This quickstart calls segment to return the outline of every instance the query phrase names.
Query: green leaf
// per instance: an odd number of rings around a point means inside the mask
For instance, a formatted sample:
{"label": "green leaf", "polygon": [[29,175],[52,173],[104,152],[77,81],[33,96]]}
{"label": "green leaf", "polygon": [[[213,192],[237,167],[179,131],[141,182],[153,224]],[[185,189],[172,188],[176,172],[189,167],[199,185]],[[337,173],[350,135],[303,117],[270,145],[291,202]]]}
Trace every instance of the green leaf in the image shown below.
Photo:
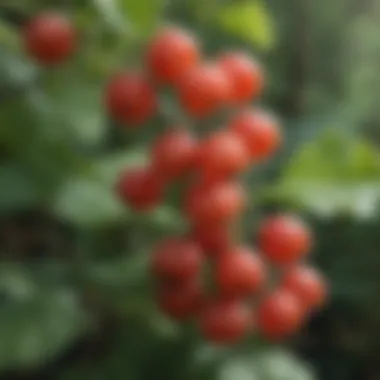
{"label": "green leaf", "polygon": [[351,213],[359,217],[370,217],[376,210],[376,205],[380,198],[380,155],[376,148],[369,142],[363,139],[338,132],[327,131],[318,139],[305,145],[289,162],[279,183],[272,189],[266,190],[264,197],[284,199],[298,204],[322,216],[330,216],[340,212]]}
{"label": "green leaf", "polygon": [[264,50],[268,50],[274,45],[275,39],[274,24],[270,14],[264,3],[260,0],[245,0],[232,2],[220,8],[217,17],[218,24],[226,31],[252,44],[256,47]]}
{"label": "green leaf", "polygon": [[149,35],[156,26],[159,20],[161,10],[163,6],[163,0],[142,0],[138,1],[124,0],[93,0],[94,5],[102,15],[107,24],[124,33],[127,33],[131,36],[144,36]]}
{"label": "green leaf", "polygon": [[68,289],[53,287],[41,288],[25,273],[2,267],[0,271],[1,275],[0,288],[7,299],[0,303],[0,333],[2,337],[0,344],[0,369],[13,369],[23,367],[31,367],[53,358],[62,351],[86,330],[85,325],[86,319],[84,314],[81,310],[73,293]]}
{"label": "green leaf", "polygon": [[0,211],[5,212],[19,208],[34,206],[36,204],[42,199],[40,190],[33,177],[33,180],[28,172],[23,168],[13,164],[0,166]]}
{"label": "green leaf", "polygon": [[145,36],[150,34],[157,26],[160,19],[161,14],[164,4],[164,0],[141,0],[137,1],[125,0],[119,0],[120,8],[126,16],[131,22],[137,31],[139,35]]}
{"label": "green leaf", "polygon": [[105,136],[107,124],[105,114],[102,109],[102,87],[97,83],[92,84],[78,78],[74,79],[74,75],[66,80],[62,75],[55,79],[54,86],[50,92],[52,104],[57,111],[57,120],[63,120],[67,135],[81,148],[96,147],[100,145],[103,141]]}

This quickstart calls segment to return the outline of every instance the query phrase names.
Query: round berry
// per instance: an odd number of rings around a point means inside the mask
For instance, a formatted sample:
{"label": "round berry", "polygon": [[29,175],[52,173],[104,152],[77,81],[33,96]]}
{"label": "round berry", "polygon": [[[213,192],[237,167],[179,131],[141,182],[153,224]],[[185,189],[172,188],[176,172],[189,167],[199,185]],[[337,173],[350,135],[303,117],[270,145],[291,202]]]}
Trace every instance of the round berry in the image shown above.
{"label": "round berry", "polygon": [[198,42],[195,37],[185,30],[178,28],[168,28],[163,30],[156,35],[148,48],[148,52],[146,60],[148,68],[153,78],[160,83],[167,83],[171,84],[177,81],[190,69],[195,66],[200,59],[199,46]]}
{"label": "round berry", "polygon": [[208,255],[213,256],[217,256],[221,253],[229,249],[233,245],[233,240],[231,231],[231,227],[226,223],[211,223],[213,224],[197,225],[194,227],[193,234],[194,239],[200,244],[202,248]]}
{"label": "round berry", "polygon": [[133,168],[135,169],[128,170],[121,175],[117,183],[117,192],[120,198],[124,203],[137,210],[142,211],[147,211],[152,209],[160,203],[163,197],[164,185],[149,168]]}
{"label": "round berry", "polygon": [[155,143],[152,152],[152,166],[157,173],[164,178],[171,179],[175,179],[189,172],[193,167],[197,144],[195,140],[191,135],[191,134],[184,130],[177,129],[168,132],[159,138]]}
{"label": "round berry", "polygon": [[160,308],[164,313],[176,320],[187,320],[197,315],[201,308],[203,303],[203,292],[199,283],[195,281],[190,281],[192,282],[181,284],[177,284],[174,286],[165,286],[160,289],[158,293],[158,297],[157,301]]}
{"label": "round berry", "polygon": [[257,321],[258,327],[263,335],[270,340],[276,340],[284,338],[295,333],[303,325],[305,314],[303,307],[297,298],[293,293],[284,290],[280,290],[267,297],[259,307],[258,312],[258,317]]}
{"label": "round berry", "polygon": [[194,224],[205,225],[208,223],[226,223],[236,218],[244,208],[246,201],[246,196],[243,188],[241,184],[237,182],[230,181],[228,182],[217,182],[207,185],[199,185],[190,189],[186,195],[185,204],[185,213]]}
{"label": "round berry", "polygon": [[144,123],[153,116],[157,109],[157,99],[156,94],[151,85],[143,75],[139,73],[122,73],[114,76],[109,83],[106,89],[105,98],[106,107],[111,117],[120,122],[129,125],[138,125]]}
{"label": "round berry", "polygon": [[197,117],[204,117],[208,116],[217,110],[226,103],[230,95],[230,85],[226,75],[221,69],[214,65],[207,64],[205,65],[195,67],[186,74],[177,84],[177,89],[180,102],[183,108],[189,115]]}
{"label": "round berry", "polygon": [[281,134],[278,121],[270,114],[261,110],[256,109],[254,110],[245,110],[238,114],[230,123],[229,128],[235,133],[242,138],[249,150],[252,160],[260,160],[268,158],[276,152],[281,142]]}
{"label": "round berry", "polygon": [[76,42],[76,34],[72,25],[68,19],[61,14],[51,13],[41,13],[34,17],[26,26],[24,33],[24,40],[25,48],[29,55],[42,64],[51,65],[60,63],[67,59],[74,51]]}
{"label": "round berry", "polygon": [[200,145],[197,156],[197,164],[206,180],[224,178],[239,173],[248,167],[250,163],[250,155],[242,139],[237,135],[229,131],[220,131],[222,132],[217,132],[212,135]]}
{"label": "round berry", "polygon": [[248,55],[242,52],[231,52],[223,55],[219,61],[220,66],[226,73],[229,79],[231,88],[230,93],[231,101],[235,103],[244,103],[256,98],[261,94],[264,86],[264,75],[263,70],[260,64]]}
{"label": "round berry", "polygon": [[202,335],[205,339],[214,343],[221,344],[235,343],[241,340],[248,332],[251,326],[251,319],[250,314],[245,304],[236,300],[216,300],[207,305],[200,315],[199,324]]}
{"label": "round berry", "polygon": [[226,252],[217,259],[215,271],[216,281],[221,295],[229,297],[244,297],[255,293],[264,285],[266,270],[265,266],[259,255],[245,247],[234,247]]}
{"label": "round berry", "polygon": [[312,237],[309,228],[297,217],[290,215],[281,215],[270,217],[262,222],[258,232],[258,242],[259,246],[269,260],[278,265],[288,265],[293,264],[304,257],[310,249],[312,244]]}
{"label": "round berry", "polygon": [[170,238],[160,243],[155,249],[153,253],[152,266],[153,272],[159,279],[179,281],[182,282],[193,280],[197,277],[201,270],[204,259],[203,253],[199,245],[194,241],[188,239],[174,238]]}
{"label": "round berry", "polygon": [[296,295],[306,308],[313,310],[322,306],[326,300],[327,296],[327,286],[325,280],[317,270],[313,268],[304,266],[297,266],[288,270],[285,274],[282,280],[281,287],[292,292]]}

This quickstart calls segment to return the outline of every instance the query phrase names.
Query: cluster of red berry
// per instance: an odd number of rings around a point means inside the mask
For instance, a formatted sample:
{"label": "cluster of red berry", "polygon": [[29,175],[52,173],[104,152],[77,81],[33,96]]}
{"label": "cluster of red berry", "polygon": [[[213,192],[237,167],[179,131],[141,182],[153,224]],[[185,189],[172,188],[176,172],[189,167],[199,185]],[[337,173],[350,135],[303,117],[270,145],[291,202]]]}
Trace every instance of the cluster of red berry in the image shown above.
{"label": "cluster of red berry", "polygon": [[[221,109],[233,109],[233,115],[222,129],[211,133],[205,138],[196,138],[186,127],[176,127],[168,130],[154,143],[150,153],[150,165],[129,170],[122,174],[117,184],[117,191],[122,201],[138,211],[150,211],[163,201],[166,188],[175,181],[189,181],[183,200],[183,212],[189,222],[190,230],[187,235],[170,237],[158,244],[152,255],[152,270],[157,281],[157,297],[160,308],[168,315],[179,320],[196,319],[204,339],[219,343],[237,342],[252,331],[258,331],[268,339],[281,339],[297,331],[310,313],[322,305],[326,298],[326,285],[321,275],[313,268],[303,262],[312,245],[312,234],[302,221],[291,215],[275,215],[263,221],[257,235],[257,249],[237,244],[234,235],[234,227],[246,204],[246,195],[236,176],[254,164],[267,159],[275,153],[281,142],[281,134],[278,121],[270,113],[258,108],[247,108],[246,104],[260,96],[264,86],[264,74],[261,65],[243,52],[226,52],[213,61],[202,61],[199,43],[193,35],[179,28],[172,27],[160,31],[148,45],[144,70],[123,72],[114,76],[108,84],[105,93],[105,105],[110,116],[125,125],[134,127],[150,120],[158,110],[158,86],[171,86],[185,113],[196,119],[209,116]],[[60,16],[50,14],[37,17],[26,28],[26,46],[30,54],[43,64],[58,63],[69,56],[75,45],[75,34],[69,22]]]}

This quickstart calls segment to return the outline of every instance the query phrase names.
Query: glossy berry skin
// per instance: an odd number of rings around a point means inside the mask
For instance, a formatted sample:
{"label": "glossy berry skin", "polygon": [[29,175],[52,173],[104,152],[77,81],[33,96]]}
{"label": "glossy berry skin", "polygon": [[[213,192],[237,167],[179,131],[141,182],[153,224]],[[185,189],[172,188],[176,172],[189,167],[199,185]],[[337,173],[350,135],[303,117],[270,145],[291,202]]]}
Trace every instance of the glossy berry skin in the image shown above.
{"label": "glossy berry skin", "polygon": [[228,52],[219,58],[219,65],[226,73],[229,79],[231,87],[230,100],[235,103],[246,103],[258,97],[262,92],[264,85],[264,74],[260,64],[248,55],[242,52]]}
{"label": "glossy berry skin", "polygon": [[61,63],[67,59],[74,51],[76,43],[76,34],[72,25],[69,20],[60,14],[46,12],[37,15],[27,24],[24,30],[24,40],[25,48],[28,54],[42,64],[47,65],[52,65]]}
{"label": "glossy berry skin", "polygon": [[250,154],[242,139],[234,133],[229,131],[220,131],[213,134],[200,145],[197,157],[197,165],[206,181],[216,179],[224,179],[241,172],[249,166],[250,162]]}
{"label": "glossy berry skin", "polygon": [[108,84],[105,94],[105,104],[109,114],[113,118],[118,121],[129,126],[133,126],[143,124],[153,116],[157,109],[157,97],[153,88],[146,78],[142,74],[138,73],[129,72],[115,75]]}
{"label": "glossy berry skin", "polygon": [[153,79],[159,83],[172,84],[177,81],[193,67],[197,64],[200,59],[199,46],[198,42],[195,37],[188,32],[182,29],[173,27],[162,30],[155,36],[148,48],[148,53],[146,59],[147,67]]}
{"label": "glossy berry skin", "polygon": [[153,253],[152,262],[152,271],[159,279],[183,282],[192,281],[197,277],[201,270],[204,259],[204,256],[200,246],[196,242],[189,239],[175,238],[170,238],[158,244]]}
{"label": "glossy berry skin", "polygon": [[311,248],[312,244],[312,238],[310,230],[302,220],[295,216],[283,214],[285,215],[272,216],[263,221],[258,232],[258,244],[261,250],[272,263],[278,265],[291,265],[302,259],[308,252]]}
{"label": "glossy berry skin", "polygon": [[264,263],[258,254],[246,247],[234,247],[227,251],[217,259],[215,270],[215,278],[220,294],[227,297],[243,297],[251,295],[257,292],[264,284],[266,273],[266,269]]}
{"label": "glossy berry skin", "polygon": [[317,270],[311,267],[301,266],[296,266],[291,268],[285,273],[281,283],[281,288],[285,289],[292,292],[296,295],[307,309],[314,310],[322,306],[326,300],[327,296],[327,286],[325,280]]}
{"label": "glossy berry skin", "polygon": [[183,321],[196,316],[201,309],[204,299],[202,287],[200,285],[196,280],[184,283],[160,287],[157,298],[158,305],[161,311],[173,319]]}
{"label": "glossy berry skin", "polygon": [[246,109],[236,115],[229,125],[229,129],[239,136],[245,143],[250,153],[251,158],[255,161],[259,161],[268,158],[276,152],[280,145],[282,138],[278,121],[270,114],[262,110],[256,109]]}
{"label": "glossy berry skin", "polygon": [[178,82],[177,87],[178,97],[183,108],[189,115],[200,118],[209,116],[216,111],[226,103],[230,95],[230,85],[226,75],[218,66],[210,64],[206,64],[195,67],[191,70]]}
{"label": "glossy berry skin", "polygon": [[154,144],[151,155],[152,166],[157,174],[169,180],[178,178],[188,173],[194,166],[194,161],[197,148],[197,142],[189,132],[179,129],[173,129],[160,137]]}
{"label": "glossy berry skin", "polygon": [[116,191],[122,202],[136,210],[141,211],[149,211],[156,207],[161,201],[163,197],[164,185],[160,179],[156,177],[155,173],[148,168],[133,168],[135,169],[128,170],[121,174],[116,186]]}
{"label": "glossy berry skin", "polygon": [[193,230],[193,236],[195,240],[199,243],[206,254],[211,257],[217,257],[224,252],[230,248],[233,244],[233,240],[231,228],[228,223],[211,223],[213,224],[196,225]]}
{"label": "glossy berry skin", "polygon": [[246,196],[244,189],[240,183],[232,181],[226,182],[216,182],[209,185],[198,185],[190,189],[186,195],[185,204],[185,213],[192,222],[199,225],[205,225],[208,223],[226,223],[235,220],[236,218],[244,208],[246,201]]}
{"label": "glossy berry skin", "polygon": [[200,331],[205,340],[209,341],[216,344],[229,344],[239,342],[248,332],[251,326],[252,319],[248,310],[245,304],[236,300],[214,300],[208,304],[200,315],[199,322]]}
{"label": "glossy berry skin", "polygon": [[301,328],[305,317],[305,311],[298,299],[293,293],[283,290],[278,290],[266,298],[258,308],[258,317],[257,321],[258,327],[264,337],[265,337],[269,340],[280,340],[289,336],[297,332],[298,329]]}

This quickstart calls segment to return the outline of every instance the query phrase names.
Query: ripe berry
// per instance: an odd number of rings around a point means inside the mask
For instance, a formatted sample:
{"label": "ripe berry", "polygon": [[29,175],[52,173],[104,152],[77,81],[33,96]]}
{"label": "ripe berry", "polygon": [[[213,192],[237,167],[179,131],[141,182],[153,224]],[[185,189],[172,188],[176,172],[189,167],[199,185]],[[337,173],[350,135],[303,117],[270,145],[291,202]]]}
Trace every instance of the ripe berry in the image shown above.
{"label": "ripe berry", "polygon": [[226,223],[236,218],[244,207],[246,199],[244,188],[237,182],[218,182],[208,185],[198,185],[189,190],[186,196],[185,203],[185,213],[194,224],[205,225],[208,223]]}
{"label": "ripe berry", "polygon": [[261,258],[253,251],[245,247],[234,247],[226,252],[218,258],[215,269],[216,281],[219,290],[223,296],[242,297],[256,293],[264,283],[265,277],[265,266]]}
{"label": "ripe berry", "polygon": [[200,272],[204,259],[202,251],[199,245],[195,242],[189,239],[171,238],[160,243],[154,250],[152,265],[153,272],[159,279],[170,280],[185,282],[185,281],[194,280]]}
{"label": "ripe berry", "polygon": [[109,83],[106,89],[105,98],[106,107],[111,117],[122,123],[136,125],[144,123],[156,113],[157,105],[157,99],[155,91],[147,80],[142,74],[136,73],[122,73],[114,76]]}
{"label": "ripe berry", "polygon": [[278,121],[270,114],[258,109],[246,110],[237,115],[231,122],[229,126],[231,130],[242,138],[249,150],[252,159],[257,160],[261,160],[270,157],[279,147],[281,140],[281,135]]}
{"label": "ripe berry", "polygon": [[194,227],[193,236],[195,240],[199,243],[204,251],[209,255],[218,255],[223,252],[229,249],[233,245],[233,240],[231,234],[231,229],[229,225],[225,223],[211,223],[213,224],[197,225]]}
{"label": "ripe berry", "polygon": [[216,300],[207,305],[200,315],[199,324],[202,335],[207,340],[218,344],[235,343],[241,340],[250,329],[252,320],[249,312],[245,304],[236,300]]}
{"label": "ripe berry", "polygon": [[264,86],[264,74],[260,64],[243,52],[231,52],[223,55],[219,61],[220,67],[226,72],[231,84],[231,100],[236,103],[247,102],[257,97],[261,94]]}
{"label": "ripe berry", "polygon": [[187,131],[178,129],[179,130],[173,130],[168,132],[159,138],[155,143],[152,152],[152,164],[155,171],[164,178],[171,179],[175,179],[187,173],[193,166],[197,144],[193,137]]}
{"label": "ripe berry", "polygon": [[281,287],[294,293],[307,308],[312,310],[321,307],[325,301],[327,296],[327,286],[325,281],[315,268],[303,266],[298,266],[290,269],[285,274],[282,280]]}
{"label": "ripe berry", "polygon": [[244,143],[240,137],[232,132],[226,131],[220,131],[222,132],[217,132],[212,135],[200,145],[197,157],[197,164],[201,170],[205,180],[224,178],[239,173],[248,167],[250,162],[250,155]]}
{"label": "ripe berry", "polygon": [[30,56],[34,58],[42,64],[51,65],[60,63],[68,58],[74,50],[76,37],[74,29],[69,20],[62,15],[53,13],[41,13],[33,18],[27,25],[24,31],[24,42],[26,50]]}
{"label": "ripe berry", "polygon": [[290,215],[281,215],[268,218],[260,226],[258,234],[258,245],[272,263],[279,265],[287,265],[292,264],[304,257],[310,249],[312,244],[312,238],[311,233],[306,225],[297,217]]}
{"label": "ripe berry", "polygon": [[163,196],[163,184],[150,169],[144,168],[136,168],[122,173],[117,184],[117,192],[120,198],[124,203],[137,210],[143,211],[147,211],[152,209],[159,204]]}
{"label": "ripe berry", "polygon": [[301,326],[304,320],[305,314],[303,307],[297,298],[293,293],[284,290],[280,290],[267,297],[259,307],[258,312],[258,326],[262,334],[267,338],[271,340],[278,340],[295,333]]}
{"label": "ripe berry", "polygon": [[221,69],[214,65],[207,64],[205,65],[195,67],[186,74],[182,78],[177,84],[177,89],[180,102],[186,112],[191,115],[197,117],[204,117],[208,116],[217,110],[226,103],[230,95],[230,85],[226,75]]}
{"label": "ripe berry", "polygon": [[194,36],[182,29],[178,28],[168,28],[160,32],[153,40],[149,48],[146,60],[148,68],[153,78],[157,81],[163,83],[174,83],[190,69],[197,64],[200,58],[198,42]]}
{"label": "ripe berry", "polygon": [[177,284],[174,286],[165,286],[160,289],[158,295],[158,304],[160,308],[164,313],[173,318],[179,320],[186,320],[197,315],[203,303],[203,294],[202,289],[199,283],[195,281],[190,281],[192,282],[181,284]]}

